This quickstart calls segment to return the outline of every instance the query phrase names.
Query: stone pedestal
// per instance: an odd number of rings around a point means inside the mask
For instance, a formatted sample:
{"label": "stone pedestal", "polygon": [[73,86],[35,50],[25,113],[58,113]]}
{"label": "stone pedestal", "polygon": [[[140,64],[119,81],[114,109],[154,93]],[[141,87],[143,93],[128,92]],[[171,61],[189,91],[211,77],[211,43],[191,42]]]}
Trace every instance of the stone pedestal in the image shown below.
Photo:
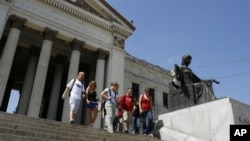
{"label": "stone pedestal", "polygon": [[183,87],[179,88],[178,89],[174,88],[173,83],[169,83],[169,89],[170,91],[168,101],[169,99],[168,103],[169,111],[173,111],[187,107],[189,107],[195,105],[204,103],[215,100],[216,99],[213,91],[212,84],[215,81],[211,80],[203,80],[203,81],[196,83],[188,84]]}
{"label": "stone pedestal", "polygon": [[237,101],[230,98],[222,98],[206,103],[187,108],[179,110],[165,114],[159,115],[158,119],[160,120],[155,125],[156,130],[154,134],[162,140],[175,141],[229,141],[230,134],[229,130],[231,125],[236,124],[250,124],[250,106],[246,104]]}

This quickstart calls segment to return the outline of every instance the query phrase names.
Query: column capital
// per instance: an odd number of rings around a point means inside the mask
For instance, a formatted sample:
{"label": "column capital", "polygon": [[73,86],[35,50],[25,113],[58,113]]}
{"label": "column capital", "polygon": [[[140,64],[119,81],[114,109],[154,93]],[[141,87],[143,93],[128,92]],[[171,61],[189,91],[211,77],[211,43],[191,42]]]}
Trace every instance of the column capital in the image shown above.
{"label": "column capital", "polygon": [[82,46],[86,45],[85,44],[85,42],[84,41],[80,41],[80,40],[74,38],[71,43],[70,45],[72,49],[72,50],[76,50],[81,51]]}
{"label": "column capital", "polygon": [[100,59],[105,60],[105,59],[109,54],[109,52],[102,49],[98,49],[98,59]]}
{"label": "column capital", "polygon": [[43,32],[42,37],[43,35],[44,40],[48,40],[53,41],[54,40],[56,35],[57,35],[58,32],[54,30],[52,30],[47,27],[46,27],[44,31]]}
{"label": "column capital", "polygon": [[24,27],[24,25],[27,20],[23,18],[21,18],[15,15],[11,15],[10,18],[11,27],[14,28],[16,28],[20,30]]}

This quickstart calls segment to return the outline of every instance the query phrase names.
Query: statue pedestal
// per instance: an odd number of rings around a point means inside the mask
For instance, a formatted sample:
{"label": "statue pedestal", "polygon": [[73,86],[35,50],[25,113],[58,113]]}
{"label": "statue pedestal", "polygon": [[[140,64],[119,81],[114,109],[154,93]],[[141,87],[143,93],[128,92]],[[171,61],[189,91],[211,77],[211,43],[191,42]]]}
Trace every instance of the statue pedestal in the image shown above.
{"label": "statue pedestal", "polygon": [[171,82],[170,84],[169,82],[169,89],[170,91],[168,101],[169,99],[168,103],[169,111],[173,111],[184,108],[199,104],[205,103],[210,101],[215,100],[215,98],[212,86],[213,81],[211,80],[205,80],[198,83],[188,84],[184,87],[178,88],[180,89],[175,89]]}
{"label": "statue pedestal", "polygon": [[179,110],[165,114],[159,115],[158,119],[159,119],[155,126],[156,131],[155,131],[154,135],[158,136],[161,140],[172,141],[229,141],[230,133],[230,125],[237,124],[250,124],[250,106],[230,98],[221,98],[223,99],[218,99],[210,102]]}

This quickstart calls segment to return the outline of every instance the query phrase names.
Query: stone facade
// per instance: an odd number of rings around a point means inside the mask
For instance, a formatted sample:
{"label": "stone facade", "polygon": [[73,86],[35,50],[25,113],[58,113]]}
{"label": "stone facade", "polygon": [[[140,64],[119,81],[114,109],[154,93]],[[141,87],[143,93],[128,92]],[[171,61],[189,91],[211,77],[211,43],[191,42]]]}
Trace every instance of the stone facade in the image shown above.
{"label": "stone facade", "polygon": [[[144,87],[148,87],[152,88],[154,97],[154,117],[167,111],[166,103],[163,99],[163,95],[167,96],[168,90],[168,84],[170,80],[169,71],[160,67],[134,57],[126,53],[124,49],[125,41],[134,31],[135,27],[123,17],[104,0],[78,0],[75,4],[69,0],[15,0],[7,1],[0,1],[0,99],[1,111],[6,111],[8,104],[11,90],[16,90],[20,93],[20,97],[16,113],[34,117],[47,118],[64,122],[68,122],[68,117],[69,105],[64,103],[69,99],[61,100],[61,95],[66,85],[69,80],[75,78],[80,70],[86,72],[85,87],[92,80],[96,80],[97,84],[97,92],[99,93],[113,81],[116,81],[120,83],[119,94],[123,94],[128,87],[132,87],[134,83],[138,87],[137,96],[143,92]],[[78,121],[80,124],[84,124],[84,107],[79,114]],[[101,124],[97,122],[96,127]]]}
{"label": "stone facade", "polygon": [[[132,56],[128,54],[127,54],[125,58],[125,67],[124,86],[124,90],[125,92],[127,88],[131,87],[131,84],[134,84],[138,86],[138,92],[134,94],[136,98],[137,97],[144,92],[144,88],[148,86],[151,90],[152,88],[151,94],[154,95],[153,102],[153,111],[154,119],[157,119],[159,114],[165,113],[168,111],[167,106],[167,94],[169,93],[169,89],[168,84],[171,80],[171,76],[169,75],[169,71],[160,67],[156,65],[151,64],[141,59]],[[133,88],[135,92],[135,90],[137,88]],[[165,93],[165,98],[164,96]]]}

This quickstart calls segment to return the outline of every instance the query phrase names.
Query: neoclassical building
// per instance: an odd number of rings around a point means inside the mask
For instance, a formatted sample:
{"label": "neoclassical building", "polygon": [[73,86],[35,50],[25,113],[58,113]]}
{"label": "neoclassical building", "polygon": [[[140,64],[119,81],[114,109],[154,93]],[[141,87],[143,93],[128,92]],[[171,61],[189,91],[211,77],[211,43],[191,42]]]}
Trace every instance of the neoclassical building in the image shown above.
{"label": "neoclassical building", "polygon": [[[17,90],[20,95],[16,113],[38,118],[44,118],[66,122],[70,121],[68,115],[69,110],[68,97],[64,100],[61,99],[61,95],[65,88],[68,81],[76,77],[79,71],[84,71],[86,75],[84,82],[86,87],[91,80],[97,81],[97,92],[100,93],[104,88],[109,86],[111,81],[116,81],[120,84],[119,95],[124,94],[129,87],[133,87],[134,91],[134,96],[138,97],[145,87],[150,87],[154,100],[154,115],[156,120],[158,115],[167,112],[167,95],[169,91],[168,84],[171,79],[169,71],[128,54],[125,50],[125,45],[126,39],[130,37],[135,30],[135,26],[121,15],[104,0],[4,0],[0,0],[0,107],[0,111],[6,111],[9,101],[11,90]],[[84,101],[81,109],[79,113],[79,123],[84,124]]]}

